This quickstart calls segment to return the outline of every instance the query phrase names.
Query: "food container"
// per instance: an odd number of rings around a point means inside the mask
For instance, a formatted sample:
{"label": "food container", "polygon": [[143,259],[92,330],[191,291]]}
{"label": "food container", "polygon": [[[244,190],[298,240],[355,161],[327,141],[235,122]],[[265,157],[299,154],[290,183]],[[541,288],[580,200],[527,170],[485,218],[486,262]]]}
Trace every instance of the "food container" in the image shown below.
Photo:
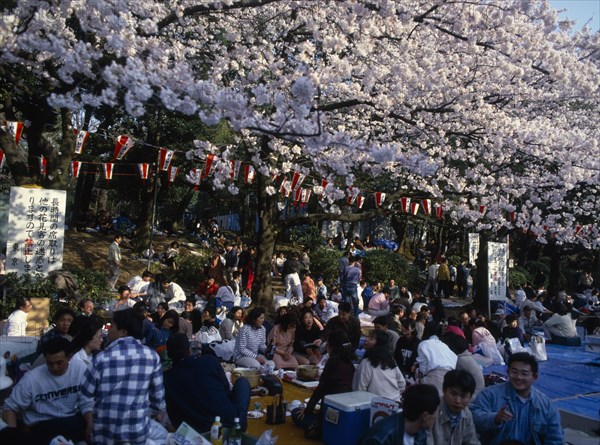
{"label": "food container", "polygon": [[232,384],[234,384],[238,377],[245,377],[248,381],[250,385],[251,389],[253,389],[260,385],[261,381],[261,377],[260,373],[258,369],[250,368],[235,368],[232,373]]}
{"label": "food container", "polygon": [[307,381],[318,380],[318,376],[319,370],[318,366],[314,365],[299,365],[296,371],[297,377],[298,380]]}

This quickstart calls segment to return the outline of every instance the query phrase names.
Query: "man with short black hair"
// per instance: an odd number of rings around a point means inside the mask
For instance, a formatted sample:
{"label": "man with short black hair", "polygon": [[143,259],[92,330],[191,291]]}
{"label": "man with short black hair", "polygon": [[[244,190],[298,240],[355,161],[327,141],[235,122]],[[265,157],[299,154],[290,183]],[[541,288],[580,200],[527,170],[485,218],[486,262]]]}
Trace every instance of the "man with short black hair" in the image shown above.
{"label": "man with short black hair", "polygon": [[345,332],[351,343],[354,351],[357,348],[359,343],[361,334],[360,323],[356,318],[352,316],[352,307],[350,303],[346,301],[339,303],[338,310],[338,315],[331,318],[325,327],[323,338],[326,340],[329,334],[337,330],[341,330]]}
{"label": "man with short black hair", "polygon": [[[83,395],[93,401],[94,419],[93,427],[86,432],[96,445],[105,445],[128,442],[132,445],[145,444],[151,428],[151,413],[160,422],[165,406],[161,361],[157,353],[140,342],[143,334],[141,316],[132,309],[127,309],[113,313],[111,326],[108,332],[108,347],[94,357],[90,366],[86,371],[81,388]],[[154,431],[161,428],[155,423]]]}
{"label": "man with short black hair", "polygon": [[404,444],[423,445],[427,444],[427,431],[432,428],[436,419],[437,410],[440,403],[440,398],[435,387],[424,384],[419,384],[407,388],[403,395],[403,411],[385,418],[375,423],[359,443],[363,445],[395,445]]}
{"label": "man with short black hair", "polygon": [[394,356],[395,351],[397,343],[399,339],[399,334],[392,330],[388,329],[388,318],[385,316],[377,316],[373,321],[374,329],[379,330],[384,332],[388,335],[388,339],[387,348],[390,355]]}
{"label": "man with short black hair", "polygon": [[13,389],[4,405],[3,418],[9,428],[17,428],[17,414],[22,413],[24,423],[35,433],[45,438],[49,441],[56,436],[61,435],[76,442],[84,440],[86,427],[91,427],[92,421],[92,403],[79,392],[86,368],[85,364],[79,361],[69,362],[71,355],[71,342],[65,338],[57,336],[47,340],[43,346],[42,352],[45,359],[45,365],[37,367],[26,373]]}
{"label": "man with short black hair", "polygon": [[508,360],[508,382],[488,387],[481,391],[470,407],[472,412],[477,431],[483,443],[491,445],[498,445],[507,440],[516,440],[526,444],[563,445],[563,432],[561,426],[560,416],[557,408],[548,397],[533,387],[533,383],[538,379],[538,363],[532,355],[526,352],[520,352],[510,356]]}
{"label": "man with short black hair", "polygon": [[338,314],[338,310],[332,302],[327,300],[325,296],[321,295],[317,297],[317,303],[315,307],[314,306],[314,311],[317,317],[322,323],[324,325],[332,318]]}

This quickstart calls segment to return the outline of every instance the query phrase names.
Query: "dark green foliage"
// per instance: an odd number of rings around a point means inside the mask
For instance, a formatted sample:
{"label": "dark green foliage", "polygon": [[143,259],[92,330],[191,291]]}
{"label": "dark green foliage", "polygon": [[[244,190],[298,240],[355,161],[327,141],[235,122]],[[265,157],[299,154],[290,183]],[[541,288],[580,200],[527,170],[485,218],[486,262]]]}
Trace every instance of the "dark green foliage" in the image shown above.
{"label": "dark green foliage", "polygon": [[380,282],[384,283],[393,277],[399,285],[404,285],[413,290],[422,288],[417,270],[403,257],[394,252],[385,250],[368,250],[363,265],[363,276],[368,283],[372,284],[376,282]]}
{"label": "dark green foliage", "polygon": [[204,269],[208,262],[208,251],[201,250],[199,255],[186,252],[181,252],[177,257],[176,263],[178,268],[172,274],[173,279],[179,284],[183,283],[197,285],[204,277]]}
{"label": "dark green foliage", "polygon": [[[299,227],[294,227],[290,232],[290,241],[293,243],[302,245],[309,248],[314,251],[323,245],[323,237],[320,230],[315,226],[303,226]],[[311,259],[312,261],[312,254]]]}
{"label": "dark green foliage", "polygon": [[524,286],[527,282],[531,282],[532,278],[529,272],[524,268],[517,266],[517,267],[509,269],[509,284],[510,288],[515,289],[520,286]]}
{"label": "dark green foliage", "polygon": [[321,247],[311,253],[310,257],[311,259],[311,270],[313,278],[316,281],[317,276],[322,276],[326,285],[329,285],[337,280],[339,272],[338,271],[338,259],[342,256],[342,252],[338,250]]}

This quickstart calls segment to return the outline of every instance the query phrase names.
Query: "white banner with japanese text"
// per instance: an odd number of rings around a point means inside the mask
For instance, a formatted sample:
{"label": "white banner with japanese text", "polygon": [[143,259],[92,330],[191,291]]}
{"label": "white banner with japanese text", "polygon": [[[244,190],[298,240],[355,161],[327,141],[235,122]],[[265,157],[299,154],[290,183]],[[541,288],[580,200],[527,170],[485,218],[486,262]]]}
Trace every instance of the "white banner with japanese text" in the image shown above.
{"label": "white banner with japanese text", "polygon": [[469,259],[469,264],[474,265],[476,264],[476,260],[479,252],[480,242],[480,237],[478,233],[469,233],[468,236]]}
{"label": "white banner with japanese text", "polygon": [[65,210],[66,204],[66,191],[37,188],[12,187],[10,194],[10,204],[6,266],[7,273],[14,272],[18,274],[29,273],[33,274],[37,273],[46,274],[51,271],[61,269],[63,258]]}
{"label": "white banner with japanese text", "polygon": [[504,301],[506,296],[506,290],[508,282],[508,271],[507,267],[508,253],[508,247],[507,243],[488,242],[488,272],[489,294],[489,301]]}

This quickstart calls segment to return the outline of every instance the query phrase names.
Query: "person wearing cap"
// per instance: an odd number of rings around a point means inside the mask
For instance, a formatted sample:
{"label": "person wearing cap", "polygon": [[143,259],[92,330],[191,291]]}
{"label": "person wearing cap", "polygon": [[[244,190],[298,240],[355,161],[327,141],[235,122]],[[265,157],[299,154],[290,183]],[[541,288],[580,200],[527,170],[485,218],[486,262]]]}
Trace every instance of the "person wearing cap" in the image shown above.
{"label": "person wearing cap", "polygon": [[245,377],[238,377],[231,388],[224,371],[217,357],[212,355],[191,355],[189,339],[183,333],[176,333],[171,336],[167,342],[167,353],[174,365],[164,373],[164,380],[166,407],[169,418],[176,429],[184,421],[197,431],[209,431],[215,417],[219,415],[224,426],[232,427],[237,416],[240,420],[240,426],[244,432],[247,427],[247,417],[251,391],[249,382]]}

